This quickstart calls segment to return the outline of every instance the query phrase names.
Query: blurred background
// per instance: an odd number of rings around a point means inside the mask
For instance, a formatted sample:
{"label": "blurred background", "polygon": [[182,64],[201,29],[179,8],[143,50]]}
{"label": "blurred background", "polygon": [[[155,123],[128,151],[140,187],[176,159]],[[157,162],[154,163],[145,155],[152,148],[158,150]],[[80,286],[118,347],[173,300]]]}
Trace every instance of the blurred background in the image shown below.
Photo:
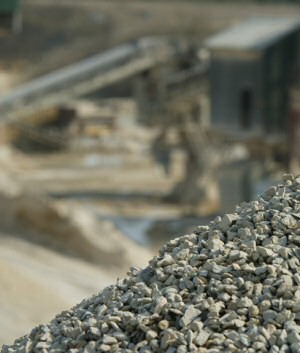
{"label": "blurred background", "polygon": [[0,320],[0,343],[11,343],[17,336],[24,335],[35,325],[48,321],[60,310],[66,309],[125,275],[130,266],[144,267],[165,241],[190,232],[201,224],[208,224],[216,215],[233,212],[236,204],[256,198],[266,187],[278,181],[283,173],[299,173],[300,151],[300,93],[299,89],[300,43],[300,8],[297,1],[230,1],[44,0],[0,0]]}

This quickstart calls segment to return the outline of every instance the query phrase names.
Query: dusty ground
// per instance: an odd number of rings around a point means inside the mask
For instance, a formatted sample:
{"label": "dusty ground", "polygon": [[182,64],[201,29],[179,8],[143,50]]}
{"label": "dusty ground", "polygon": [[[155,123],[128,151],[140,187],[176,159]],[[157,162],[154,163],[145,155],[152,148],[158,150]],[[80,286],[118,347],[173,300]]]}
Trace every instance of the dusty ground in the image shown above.
{"label": "dusty ground", "polygon": [[[77,254],[64,248],[64,235],[67,225],[57,225],[51,220],[44,219],[42,225],[38,215],[36,219],[32,219],[30,223],[22,227],[22,221],[17,218],[7,232],[0,232],[0,277],[1,281],[0,294],[0,344],[11,342],[15,338],[26,333],[35,325],[49,321],[58,312],[74,305],[83,299],[83,298],[99,291],[104,287],[115,282],[118,277],[124,277],[130,266],[135,265],[144,267],[152,256],[151,252],[141,248],[122,236],[110,227],[94,227],[88,218],[84,217],[82,226],[86,229],[81,233],[88,237],[91,245],[95,241],[95,247],[92,251],[91,261],[85,256],[81,256],[79,248]],[[6,211],[0,213],[5,220],[1,219],[1,229],[9,216]],[[31,236],[30,228],[36,229],[35,238]],[[72,226],[66,235],[72,238]],[[58,226],[63,228],[57,233],[54,229]],[[40,226],[48,228],[48,231],[42,231]],[[81,245],[82,250],[86,248],[85,241]],[[76,216],[82,218],[80,211]],[[18,199],[14,202],[18,205]],[[57,245],[60,241],[62,246]],[[72,239],[70,245],[72,249]],[[78,243],[78,239],[74,241]]]}
{"label": "dusty ground", "polygon": [[106,270],[79,260],[66,257],[24,240],[1,234],[0,239],[0,275],[1,279],[0,300],[0,344],[12,342],[15,338],[24,334],[34,326],[52,319],[57,312],[73,306],[85,297],[97,292],[107,285],[113,283],[118,274],[114,273],[109,274]]}
{"label": "dusty ground", "polygon": [[99,291],[105,286],[115,282],[118,277],[123,277],[131,265],[145,266],[152,255],[149,251],[138,246],[122,236],[109,222],[96,221],[88,209],[83,209],[80,203],[73,205],[60,202],[59,208],[53,200],[47,198],[32,182],[27,186],[15,181],[17,176],[26,170],[32,170],[36,162],[7,148],[1,148],[0,153],[0,164],[2,172],[0,179],[0,206],[1,210],[0,229],[0,344],[12,342],[14,338],[24,334],[37,324],[49,321],[58,312],[76,304],[85,297]]}

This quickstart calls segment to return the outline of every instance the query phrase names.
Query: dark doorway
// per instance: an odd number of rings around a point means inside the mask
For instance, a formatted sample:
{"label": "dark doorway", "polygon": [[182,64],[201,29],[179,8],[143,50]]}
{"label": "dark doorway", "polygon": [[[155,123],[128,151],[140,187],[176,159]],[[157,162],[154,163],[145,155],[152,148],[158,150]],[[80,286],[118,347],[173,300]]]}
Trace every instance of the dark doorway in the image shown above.
{"label": "dark doorway", "polygon": [[240,121],[242,128],[246,129],[250,127],[251,125],[251,121],[253,106],[253,93],[251,89],[249,88],[245,88],[241,90],[239,100]]}

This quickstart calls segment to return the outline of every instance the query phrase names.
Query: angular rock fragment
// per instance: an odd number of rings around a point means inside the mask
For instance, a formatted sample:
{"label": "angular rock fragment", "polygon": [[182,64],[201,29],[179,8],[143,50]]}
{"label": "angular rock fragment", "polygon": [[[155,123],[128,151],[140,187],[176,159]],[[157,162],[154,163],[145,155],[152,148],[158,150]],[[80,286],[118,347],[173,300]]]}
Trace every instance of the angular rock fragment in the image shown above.
{"label": "angular rock fragment", "polygon": [[209,226],[196,228],[196,232],[173,240],[164,245],[157,256],[150,261],[148,267],[142,270],[132,268],[125,279],[82,302],[73,308],[58,315],[51,323],[34,328],[30,334],[19,339],[11,346],[3,346],[1,352],[6,353],[26,352],[75,353],[114,352],[169,353],[300,353],[300,247],[300,178],[285,174],[282,184],[270,188],[255,201],[238,206],[234,214],[216,218]]}

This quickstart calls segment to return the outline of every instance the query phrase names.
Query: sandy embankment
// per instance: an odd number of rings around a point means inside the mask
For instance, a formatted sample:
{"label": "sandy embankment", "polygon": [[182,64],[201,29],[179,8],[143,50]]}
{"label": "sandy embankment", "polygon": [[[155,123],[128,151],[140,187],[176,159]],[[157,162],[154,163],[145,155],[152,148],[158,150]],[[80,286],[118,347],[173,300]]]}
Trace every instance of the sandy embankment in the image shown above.
{"label": "sandy embankment", "polygon": [[128,240],[108,222],[99,222],[86,210],[79,207],[73,208],[56,204],[40,193],[25,190],[18,184],[14,182],[11,175],[0,174],[0,275],[0,344],[12,342],[14,338],[24,334],[33,326],[50,320],[56,313],[77,303],[83,298],[99,291],[105,286],[115,282],[118,277],[124,276],[131,265],[140,266],[146,265],[151,256],[149,252]]}

